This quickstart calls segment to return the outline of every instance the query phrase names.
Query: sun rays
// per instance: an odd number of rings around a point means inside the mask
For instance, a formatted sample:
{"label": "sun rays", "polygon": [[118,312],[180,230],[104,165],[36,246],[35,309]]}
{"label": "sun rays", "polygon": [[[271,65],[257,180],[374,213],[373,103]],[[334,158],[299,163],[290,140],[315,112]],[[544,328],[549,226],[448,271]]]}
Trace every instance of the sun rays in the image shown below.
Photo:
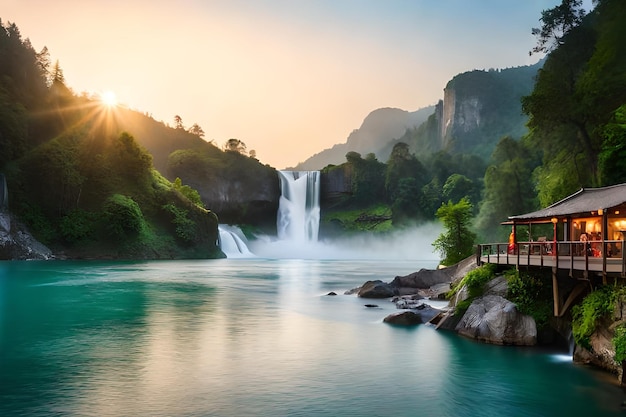
{"label": "sun rays", "polygon": [[103,105],[107,107],[113,107],[117,106],[118,103],[116,94],[112,91],[108,90],[99,94],[100,100]]}

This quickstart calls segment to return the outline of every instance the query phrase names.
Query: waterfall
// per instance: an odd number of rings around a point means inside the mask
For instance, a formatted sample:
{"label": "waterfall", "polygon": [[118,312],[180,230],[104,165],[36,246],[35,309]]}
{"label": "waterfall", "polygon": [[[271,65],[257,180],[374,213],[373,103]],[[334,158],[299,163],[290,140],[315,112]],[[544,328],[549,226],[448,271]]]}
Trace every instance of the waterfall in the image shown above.
{"label": "waterfall", "polygon": [[320,211],[319,199],[320,189],[319,171],[279,171],[281,194],[277,219],[278,239],[302,243],[307,242],[317,242],[319,229]]}
{"label": "waterfall", "polygon": [[256,256],[248,249],[242,230],[237,227],[223,224],[218,226],[219,236],[219,246],[222,251],[229,258],[247,258]]}

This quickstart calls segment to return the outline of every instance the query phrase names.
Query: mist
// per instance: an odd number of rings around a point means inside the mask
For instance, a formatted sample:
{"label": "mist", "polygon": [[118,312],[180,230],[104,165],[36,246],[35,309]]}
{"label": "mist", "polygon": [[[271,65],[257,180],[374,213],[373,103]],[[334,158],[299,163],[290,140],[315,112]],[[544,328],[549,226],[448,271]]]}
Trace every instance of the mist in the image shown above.
{"label": "mist", "polygon": [[258,257],[274,259],[324,259],[335,260],[339,259],[352,260],[364,259],[371,260],[416,260],[434,262],[440,261],[440,256],[434,252],[432,244],[437,237],[442,233],[443,229],[441,224],[433,222],[400,230],[386,234],[361,234],[344,238],[328,239],[316,242],[312,242],[281,240],[268,236],[259,236],[254,240],[248,241],[248,246],[251,252]]}

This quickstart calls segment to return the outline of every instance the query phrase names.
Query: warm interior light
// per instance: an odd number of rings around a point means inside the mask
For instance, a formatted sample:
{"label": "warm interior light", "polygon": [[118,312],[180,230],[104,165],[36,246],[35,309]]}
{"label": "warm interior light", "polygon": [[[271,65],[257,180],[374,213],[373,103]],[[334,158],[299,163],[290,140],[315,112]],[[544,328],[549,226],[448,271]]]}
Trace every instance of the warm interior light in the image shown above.
{"label": "warm interior light", "polygon": [[599,209],[598,211],[598,215],[603,215],[603,209]]}
{"label": "warm interior light", "polygon": [[616,215],[620,214],[619,210],[615,210],[615,214],[618,214]]}
{"label": "warm interior light", "polygon": [[551,220],[552,223],[556,224],[558,221],[559,220],[555,217],[554,216]]}

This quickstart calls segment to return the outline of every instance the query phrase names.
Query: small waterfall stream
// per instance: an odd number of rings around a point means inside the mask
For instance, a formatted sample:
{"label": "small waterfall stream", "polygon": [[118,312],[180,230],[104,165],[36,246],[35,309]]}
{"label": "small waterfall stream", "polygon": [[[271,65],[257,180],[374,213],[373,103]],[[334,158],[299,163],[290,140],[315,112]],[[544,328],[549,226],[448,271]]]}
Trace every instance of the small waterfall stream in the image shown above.
{"label": "small waterfall stream", "polygon": [[238,227],[229,225],[222,224],[218,226],[219,234],[219,244],[220,248],[228,258],[247,258],[255,256],[249,249],[246,243],[244,234]]}

